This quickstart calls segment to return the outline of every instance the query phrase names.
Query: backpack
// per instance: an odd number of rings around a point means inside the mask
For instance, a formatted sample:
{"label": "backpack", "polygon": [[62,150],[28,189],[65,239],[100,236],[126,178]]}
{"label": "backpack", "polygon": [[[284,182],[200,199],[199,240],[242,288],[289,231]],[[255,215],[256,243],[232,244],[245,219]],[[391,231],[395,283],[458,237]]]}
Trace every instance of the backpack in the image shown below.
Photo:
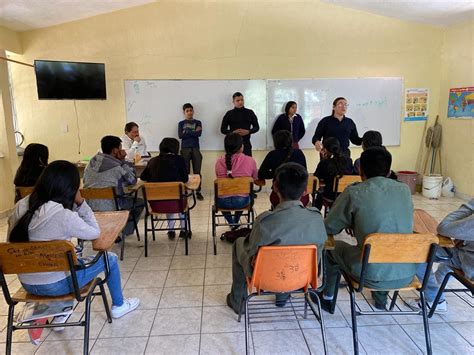
{"label": "backpack", "polygon": [[231,243],[232,243],[237,239],[243,237],[245,237],[250,234],[251,230],[251,228],[245,227],[246,228],[242,228],[231,231],[228,231],[222,234],[220,238],[221,240],[225,240]]}

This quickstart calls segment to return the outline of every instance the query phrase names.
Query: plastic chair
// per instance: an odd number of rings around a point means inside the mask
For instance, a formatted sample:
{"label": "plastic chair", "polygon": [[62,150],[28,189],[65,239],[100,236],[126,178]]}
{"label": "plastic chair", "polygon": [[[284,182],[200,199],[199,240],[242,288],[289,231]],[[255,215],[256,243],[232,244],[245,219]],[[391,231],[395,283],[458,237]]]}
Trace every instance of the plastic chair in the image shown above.
{"label": "plastic chair", "polygon": [[[247,279],[248,296],[242,299],[240,309],[238,321],[240,322],[243,307],[245,310],[245,329],[246,353],[249,354],[249,342],[250,322],[249,301],[254,297],[264,295],[280,293],[304,293],[304,318],[307,319],[307,307],[308,305],[319,323],[320,323],[323,342],[324,352],[327,353],[327,346],[324,322],[319,299],[315,291],[318,287],[318,272],[317,247],[314,244],[310,245],[282,246],[266,246],[259,248],[255,261],[252,277]],[[310,295],[310,293],[316,301],[317,313]]]}
{"label": "plastic chair", "polygon": [[357,175],[343,175],[341,176],[337,176],[334,181],[334,187],[333,191],[334,191],[338,194],[343,192],[347,186],[351,185],[352,184],[357,183],[362,181],[361,177]]}
{"label": "plastic chair", "polygon": [[[432,234],[392,234],[376,233],[374,234],[369,234],[365,239],[363,246],[361,273],[356,280],[353,276],[342,271],[342,274],[347,282],[350,295],[352,326],[354,353],[359,354],[358,342],[357,316],[364,315],[422,315],[423,320],[427,353],[432,355],[431,343],[425,297],[424,292],[432,265],[438,242],[438,238]],[[414,263],[427,263],[428,265],[424,276],[421,283],[415,275],[410,284],[405,287],[397,289],[377,289],[365,288],[366,290],[375,291],[394,291],[390,305],[389,310],[383,311],[361,311],[356,302],[355,293],[363,291],[367,269],[370,264],[378,264],[385,263],[395,264]],[[412,290],[419,291],[421,304],[421,310],[411,311],[407,311],[401,310],[397,305],[398,311],[394,310],[397,298],[401,290],[405,291]],[[334,296],[333,309],[337,295],[337,288]]]}
{"label": "plastic chair", "polygon": [[[185,232],[185,254],[188,255],[188,240],[192,233],[191,228],[190,209],[196,205],[195,194],[187,195],[184,183],[180,182],[164,182],[162,183],[145,183],[143,186],[143,193],[145,201],[145,257],[148,257],[148,231],[152,231],[153,241],[156,239],[155,231],[168,231],[181,230],[180,226],[177,228],[169,228],[166,222],[171,221],[185,222],[184,230]],[[171,210],[167,207],[162,209],[159,202],[175,202],[175,205]],[[183,214],[185,217],[169,218],[165,214]],[[189,195],[193,197],[193,205],[189,207],[188,200]],[[151,227],[148,226],[148,217],[151,221]],[[154,207],[149,204],[152,202]],[[161,224],[159,228],[157,224]]]}
{"label": "plastic chair", "polygon": [[[88,201],[93,200],[109,200],[113,201],[114,207],[117,211],[122,210],[119,208],[118,197],[116,191],[114,187],[105,187],[103,188],[83,188],[80,190],[82,197]],[[137,240],[140,241],[140,236],[138,227],[138,223],[133,212],[133,206],[131,211],[130,212],[128,221],[133,221],[135,231],[137,236]],[[122,235],[121,245],[120,260],[123,260],[124,255],[125,243],[125,237],[126,236]]]}
{"label": "plastic chair", "polygon": [[[219,178],[214,181],[214,204],[212,207],[212,229],[214,253],[215,256],[217,252],[216,227],[221,226],[227,226],[227,223],[219,223],[219,218],[224,218],[224,214],[221,212],[242,212],[242,217],[247,219],[247,223],[230,224],[230,226],[235,226],[244,225],[250,227],[253,225],[254,217],[254,212],[253,207],[254,201],[252,192],[253,190],[253,179],[250,177],[238,177],[234,178]],[[250,197],[250,201],[248,205],[237,209],[223,209],[218,206],[218,198],[224,197],[233,195],[247,195]]]}
{"label": "plastic chair", "polygon": [[[11,354],[13,330],[62,327],[84,326],[84,337],[83,354],[89,354],[90,311],[91,299],[93,295],[101,295],[104,304],[108,322],[112,322],[110,311],[103,284],[106,280],[97,277],[83,287],[79,288],[76,271],[88,268],[102,257],[106,258],[106,253],[99,253],[91,263],[85,264],[78,264],[73,243],[66,241],[51,241],[47,242],[5,243],[0,243],[0,282],[5,300],[8,305],[8,318],[6,330],[6,354]],[[14,312],[16,304],[23,302],[48,303],[57,301],[74,300],[78,302],[85,302],[84,319],[77,322],[70,322],[62,324],[14,324]],[[74,293],[57,297],[38,296],[30,294],[22,287],[12,295],[5,277],[8,274],[51,272],[59,272],[69,272],[72,280]],[[95,292],[96,287],[100,288],[100,292]],[[106,268],[106,279],[108,275],[108,268]]]}

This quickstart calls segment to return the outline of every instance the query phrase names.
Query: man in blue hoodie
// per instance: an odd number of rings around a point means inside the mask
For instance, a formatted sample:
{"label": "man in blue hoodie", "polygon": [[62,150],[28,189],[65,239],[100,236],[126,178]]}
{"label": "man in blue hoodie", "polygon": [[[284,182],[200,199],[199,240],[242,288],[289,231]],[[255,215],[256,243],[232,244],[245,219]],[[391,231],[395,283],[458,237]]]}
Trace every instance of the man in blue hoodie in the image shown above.
{"label": "man in blue hoodie", "polygon": [[[136,184],[137,180],[135,169],[132,164],[125,161],[126,153],[122,148],[122,142],[120,138],[115,136],[106,136],[101,139],[102,153],[96,154],[85,168],[83,180],[85,188],[94,188],[115,187],[118,198],[119,209],[134,210],[130,212],[135,215],[137,222],[144,208],[143,200],[137,199],[134,208],[133,201],[133,197],[125,194],[123,189],[127,186]],[[87,202],[94,211],[111,211],[116,209],[114,201],[108,200],[92,200]],[[129,221],[124,230],[124,234],[129,235],[133,233],[134,226],[133,221]]]}

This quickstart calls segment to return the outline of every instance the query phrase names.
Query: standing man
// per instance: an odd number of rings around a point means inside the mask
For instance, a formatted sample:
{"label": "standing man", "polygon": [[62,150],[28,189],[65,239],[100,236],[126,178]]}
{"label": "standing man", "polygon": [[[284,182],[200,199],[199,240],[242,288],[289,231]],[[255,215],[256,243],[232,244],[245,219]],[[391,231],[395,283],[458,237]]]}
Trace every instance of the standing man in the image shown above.
{"label": "standing man", "polygon": [[124,129],[125,133],[121,138],[122,142],[122,146],[126,153],[126,157],[127,161],[133,162],[138,154],[140,157],[149,156],[146,145],[144,137],[139,135],[139,127],[137,123],[133,122],[130,122],[126,124]]}
{"label": "standing man", "polygon": [[221,133],[225,135],[234,132],[242,136],[243,142],[243,152],[245,155],[252,156],[252,146],[250,140],[250,135],[259,131],[259,126],[257,117],[253,111],[244,107],[244,98],[241,92],[235,92],[232,97],[233,99],[234,108],[228,111],[223,118],[221,126]]}

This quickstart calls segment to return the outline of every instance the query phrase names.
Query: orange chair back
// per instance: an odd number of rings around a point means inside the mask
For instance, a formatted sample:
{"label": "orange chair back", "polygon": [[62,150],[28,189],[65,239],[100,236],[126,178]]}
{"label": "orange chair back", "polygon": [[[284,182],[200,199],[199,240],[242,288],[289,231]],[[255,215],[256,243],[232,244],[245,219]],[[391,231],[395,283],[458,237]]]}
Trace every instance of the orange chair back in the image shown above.
{"label": "orange chair back", "polygon": [[335,178],[334,183],[334,191],[340,193],[344,191],[346,187],[356,182],[360,182],[362,181],[360,176],[356,175],[343,175],[345,176],[340,176]]}
{"label": "orange chair back", "polygon": [[32,186],[30,187],[16,187],[15,192],[16,196],[18,200],[22,199],[30,195],[33,191],[34,187]]}
{"label": "orange chair back", "polygon": [[307,291],[309,284],[313,289],[317,288],[317,247],[313,244],[311,245],[281,246],[266,246],[259,248],[256,259],[252,278],[248,280],[248,289],[250,294],[255,287],[259,295],[261,291],[278,292],[288,292],[300,289]]}
{"label": "orange chair back", "polygon": [[440,243],[438,237],[432,234],[396,234],[374,233],[369,235],[365,238],[364,247],[370,244],[370,253],[368,263],[424,263],[428,262],[431,245]]}

